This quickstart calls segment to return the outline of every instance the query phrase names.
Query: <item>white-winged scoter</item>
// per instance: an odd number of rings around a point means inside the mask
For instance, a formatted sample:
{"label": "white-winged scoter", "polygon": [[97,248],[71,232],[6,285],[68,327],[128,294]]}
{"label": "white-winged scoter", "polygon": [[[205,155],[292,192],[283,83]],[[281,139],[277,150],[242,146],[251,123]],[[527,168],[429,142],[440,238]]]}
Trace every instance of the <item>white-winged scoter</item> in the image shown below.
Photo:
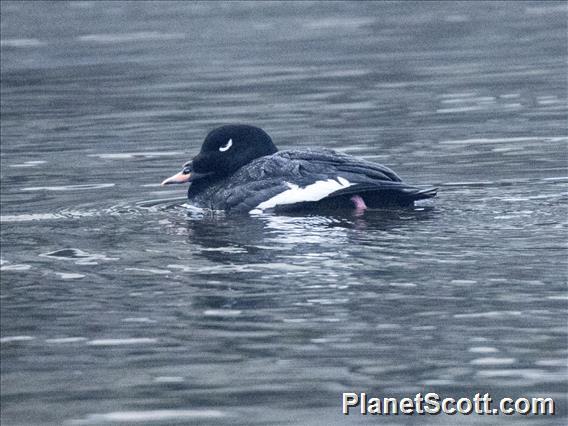
{"label": "white-winged scoter", "polygon": [[360,210],[368,208],[397,207],[412,206],[416,200],[432,198],[436,195],[437,188],[420,188],[405,184],[397,174],[385,166],[326,149],[278,150],[267,133],[258,127],[238,124],[221,126],[211,131],[204,140],[200,153],[184,165],[181,172],[163,181],[162,185],[191,182],[188,192],[189,202],[197,207],[243,213],[260,213],[266,211],[310,210],[348,208]]}

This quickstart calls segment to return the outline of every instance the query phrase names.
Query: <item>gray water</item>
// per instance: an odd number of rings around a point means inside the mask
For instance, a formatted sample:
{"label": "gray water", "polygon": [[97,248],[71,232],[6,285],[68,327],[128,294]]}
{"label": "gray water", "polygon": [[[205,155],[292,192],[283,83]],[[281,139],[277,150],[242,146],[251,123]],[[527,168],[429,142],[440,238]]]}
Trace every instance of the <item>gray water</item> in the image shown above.
{"label": "gray water", "polygon": [[[342,424],[355,423],[408,424],[564,424],[566,414],[567,372],[567,82],[567,4],[562,2],[470,3],[279,3],[1,2],[1,411],[2,425],[77,424]],[[438,199],[411,210],[369,211],[362,215],[329,215],[238,217],[194,213],[183,207],[186,188],[161,188],[158,184],[197,152],[208,129],[234,121],[263,126],[280,148],[323,146],[389,165],[409,183],[441,186]],[[554,397],[559,413],[554,417],[494,416],[346,417],[341,414],[341,392],[366,392],[372,396],[412,397],[419,391],[457,398],[489,393],[494,397]]]}

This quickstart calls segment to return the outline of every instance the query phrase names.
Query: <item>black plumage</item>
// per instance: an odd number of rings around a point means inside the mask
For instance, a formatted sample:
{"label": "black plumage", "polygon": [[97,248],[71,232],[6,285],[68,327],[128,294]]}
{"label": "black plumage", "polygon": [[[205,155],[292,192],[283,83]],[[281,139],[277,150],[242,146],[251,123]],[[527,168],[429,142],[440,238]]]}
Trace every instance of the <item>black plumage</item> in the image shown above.
{"label": "black plumage", "polygon": [[[327,149],[310,149],[277,151],[269,136],[262,130],[252,126],[234,125],[217,128],[207,136],[200,154],[187,166],[188,175],[198,175],[197,179],[186,179],[192,182],[188,191],[189,202],[198,207],[242,213],[270,210],[283,211],[302,209],[325,209],[354,208],[352,196],[360,196],[368,208],[396,206],[404,207],[413,205],[414,201],[434,197],[436,193],[436,188],[423,189],[405,184],[397,174],[388,167]],[[232,164],[232,169],[227,172],[225,164]]]}

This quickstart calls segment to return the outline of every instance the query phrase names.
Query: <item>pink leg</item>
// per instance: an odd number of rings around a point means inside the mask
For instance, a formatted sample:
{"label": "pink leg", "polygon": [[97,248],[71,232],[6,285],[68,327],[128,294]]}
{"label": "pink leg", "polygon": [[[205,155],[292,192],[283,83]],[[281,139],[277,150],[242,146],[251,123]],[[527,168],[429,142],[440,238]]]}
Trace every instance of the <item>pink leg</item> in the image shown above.
{"label": "pink leg", "polygon": [[359,195],[355,195],[350,198],[350,199],[353,203],[355,207],[356,210],[365,210],[368,208],[367,207],[363,198]]}

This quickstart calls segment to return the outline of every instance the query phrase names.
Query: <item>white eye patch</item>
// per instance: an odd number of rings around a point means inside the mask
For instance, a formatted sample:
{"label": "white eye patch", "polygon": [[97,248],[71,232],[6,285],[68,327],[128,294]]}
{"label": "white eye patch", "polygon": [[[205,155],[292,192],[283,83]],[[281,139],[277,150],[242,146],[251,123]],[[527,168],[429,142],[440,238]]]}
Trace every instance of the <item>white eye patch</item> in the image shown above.
{"label": "white eye patch", "polygon": [[232,144],[233,144],[232,139],[229,139],[227,143],[219,148],[219,151],[224,152],[231,148]]}

